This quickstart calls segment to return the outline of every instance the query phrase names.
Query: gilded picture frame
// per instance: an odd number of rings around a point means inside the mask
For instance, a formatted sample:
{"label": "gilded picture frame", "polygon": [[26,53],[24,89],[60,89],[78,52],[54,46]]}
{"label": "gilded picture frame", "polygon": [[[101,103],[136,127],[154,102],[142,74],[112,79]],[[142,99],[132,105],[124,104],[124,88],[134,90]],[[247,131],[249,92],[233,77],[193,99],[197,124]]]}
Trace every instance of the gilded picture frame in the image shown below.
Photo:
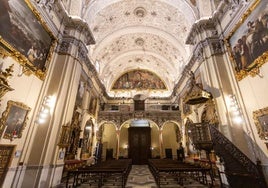
{"label": "gilded picture frame", "polygon": [[256,126],[257,130],[258,133],[260,138],[263,140],[268,140],[268,107],[262,109],[260,109],[253,112],[253,116],[254,122]]}
{"label": "gilded picture frame", "polygon": [[259,69],[268,59],[268,30],[267,26],[268,20],[268,15],[267,0],[256,0],[252,5],[245,13],[226,39],[225,42],[226,42],[231,61],[234,69],[235,75],[238,81],[242,80],[244,78],[249,75],[253,77],[259,74]]}
{"label": "gilded picture frame", "polygon": [[61,129],[61,133],[60,135],[58,144],[59,148],[67,148],[69,146],[70,134],[71,131],[70,124],[66,125],[63,125]]}
{"label": "gilded picture frame", "polygon": [[30,0],[0,0],[0,42],[1,54],[8,55],[12,57],[23,66],[23,73],[27,74],[34,73],[38,78],[43,79],[45,78],[46,71],[48,67],[48,62],[50,61],[52,53],[52,48],[55,44],[55,39],[38,12],[30,2]]}
{"label": "gilded picture frame", "polygon": [[4,134],[3,138],[8,139],[21,138],[23,130],[24,130],[28,120],[28,115],[31,109],[31,108],[20,102],[12,101],[8,101],[6,110],[2,113],[2,116],[0,122],[0,135]]}

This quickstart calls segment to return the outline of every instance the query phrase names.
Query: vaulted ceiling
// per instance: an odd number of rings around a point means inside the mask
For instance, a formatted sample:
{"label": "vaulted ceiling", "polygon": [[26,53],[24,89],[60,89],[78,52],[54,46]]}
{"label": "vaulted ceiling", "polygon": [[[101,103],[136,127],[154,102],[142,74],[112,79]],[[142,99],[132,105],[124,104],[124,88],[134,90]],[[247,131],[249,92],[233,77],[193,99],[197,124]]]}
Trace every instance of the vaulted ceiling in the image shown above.
{"label": "vaulted ceiling", "polygon": [[144,94],[153,97],[166,97],[170,96],[175,86],[190,55],[190,47],[185,44],[186,39],[192,25],[196,20],[195,5],[195,1],[179,0],[97,0],[90,1],[84,15],[84,19],[88,22],[96,42],[96,44],[89,47],[89,56],[96,67],[99,73],[100,78],[106,88],[108,95],[113,96],[118,95],[112,89],[113,84],[120,76],[129,71],[140,69],[151,72],[161,78],[168,90],[160,91],[137,90],[133,89],[122,94],[127,97],[132,97],[137,94]]}

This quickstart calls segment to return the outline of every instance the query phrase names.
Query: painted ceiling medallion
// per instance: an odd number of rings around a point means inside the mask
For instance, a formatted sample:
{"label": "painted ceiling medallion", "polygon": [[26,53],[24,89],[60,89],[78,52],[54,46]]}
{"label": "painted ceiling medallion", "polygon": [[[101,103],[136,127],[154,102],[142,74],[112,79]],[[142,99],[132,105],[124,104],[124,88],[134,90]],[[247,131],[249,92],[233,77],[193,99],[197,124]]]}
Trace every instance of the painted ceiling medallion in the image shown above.
{"label": "painted ceiling medallion", "polygon": [[144,44],[144,40],[141,38],[137,38],[135,41],[136,45],[141,46],[145,45]]}
{"label": "painted ceiling medallion", "polygon": [[145,16],[146,15],[146,11],[145,8],[141,7],[137,7],[134,11],[134,13],[136,16],[141,18]]}

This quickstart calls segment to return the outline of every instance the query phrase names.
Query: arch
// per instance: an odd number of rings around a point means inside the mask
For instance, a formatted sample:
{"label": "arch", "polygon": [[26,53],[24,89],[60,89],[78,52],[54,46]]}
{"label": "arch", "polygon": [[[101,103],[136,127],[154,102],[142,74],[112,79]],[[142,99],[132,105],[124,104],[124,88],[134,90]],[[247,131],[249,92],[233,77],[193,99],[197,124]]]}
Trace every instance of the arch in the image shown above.
{"label": "arch", "polygon": [[[182,135],[181,130],[179,124],[175,121],[167,121],[163,123],[162,130],[162,146],[164,153],[165,158],[170,158],[174,159],[177,158],[176,153],[177,153],[176,151],[178,148],[180,141],[181,143]],[[173,129],[168,126],[174,126]]]}
{"label": "arch", "polygon": [[[123,73],[118,77],[117,78],[112,85],[112,90],[119,90],[126,89],[124,90],[141,89],[162,90],[167,90],[167,88],[165,82],[154,72],[148,71],[150,70],[140,69],[133,69],[129,71]],[[142,83],[151,83],[150,85],[146,85],[146,88],[144,87],[145,85]],[[140,82],[140,86],[139,84]]]}
{"label": "arch", "polygon": [[86,122],[84,127],[83,134],[83,139],[81,149],[81,158],[87,159],[88,158],[92,155],[93,145],[95,133],[95,128],[94,124],[92,120],[92,117],[90,117]]}
{"label": "arch", "polygon": [[[147,56],[144,57],[144,53],[144,51],[140,50],[135,50],[122,54],[121,54],[114,59],[110,61],[108,65],[106,64],[102,64],[101,66],[100,77],[108,81],[104,83],[108,89],[109,88],[111,87],[114,77],[117,77],[114,70],[116,69],[117,71],[115,72],[119,72],[118,70],[127,71],[140,68],[139,64],[128,65],[123,63],[124,58],[142,55],[144,58],[149,57],[155,58],[157,61],[154,63],[143,62],[142,66],[147,69],[155,71],[158,75],[160,75],[163,80],[166,84],[168,89],[173,88],[174,86],[175,81],[178,77],[179,74],[182,70],[179,69],[183,66],[179,66],[179,63],[176,64],[169,61],[164,58],[158,54],[157,54],[153,52],[146,52]],[[168,72],[169,78],[167,76],[166,72]],[[113,66],[108,66],[111,65]]]}
{"label": "arch", "polygon": [[[120,131],[121,129],[126,123],[130,123],[130,121],[136,120],[138,119],[132,118],[130,119],[129,119],[125,121],[122,123],[121,124],[119,128]],[[150,119],[144,118],[144,120],[148,120],[148,121],[153,123],[149,125],[151,126],[152,125],[157,125],[155,126],[159,129],[157,130],[160,130],[159,125],[157,123]]]}
{"label": "arch", "polygon": [[186,46],[179,40],[174,36],[166,31],[150,26],[126,26],[128,27],[117,29],[119,30],[114,31],[103,38],[102,37],[101,41],[98,41],[98,45],[95,45],[95,48],[93,53],[92,56],[95,60],[97,54],[101,51],[109,44],[116,39],[119,38],[124,35],[127,35],[139,33],[145,33],[154,35],[159,36],[166,40],[169,43],[176,48],[181,52],[183,52],[181,54],[185,55],[184,59],[190,52],[190,48],[185,48]]}
{"label": "arch", "polygon": [[116,129],[118,129],[117,124],[113,121],[101,121],[98,125],[97,127],[98,129],[105,124],[110,124],[114,125]]}

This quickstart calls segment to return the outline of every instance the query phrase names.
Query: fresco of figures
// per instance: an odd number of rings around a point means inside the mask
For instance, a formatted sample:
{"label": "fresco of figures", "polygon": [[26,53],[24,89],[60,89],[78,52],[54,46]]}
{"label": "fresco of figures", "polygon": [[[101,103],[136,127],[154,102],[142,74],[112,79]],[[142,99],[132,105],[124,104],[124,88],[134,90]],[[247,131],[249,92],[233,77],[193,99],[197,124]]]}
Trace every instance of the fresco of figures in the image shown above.
{"label": "fresco of figures", "polygon": [[261,56],[267,51],[268,47],[268,0],[262,1],[257,1],[258,5],[255,7],[251,7],[252,11],[249,15],[245,15],[245,19],[242,24],[238,26],[233,34],[229,39],[231,53],[236,73],[238,74],[244,71],[249,71],[254,67],[256,67],[256,59]]}
{"label": "fresco of figures", "polygon": [[167,89],[163,81],[155,74],[146,70],[133,70],[123,74],[123,75],[119,77],[113,85],[112,89],[114,90],[123,89],[131,90],[132,89],[146,89],[159,90],[163,90]]}
{"label": "fresco of figures", "polygon": [[41,23],[37,18],[31,9],[29,0],[0,0],[0,37],[0,45],[6,46],[12,51],[17,51],[23,56],[27,58],[28,64],[36,70],[45,71],[47,67],[46,66],[46,62],[49,51],[52,44],[52,40],[51,36]]}

